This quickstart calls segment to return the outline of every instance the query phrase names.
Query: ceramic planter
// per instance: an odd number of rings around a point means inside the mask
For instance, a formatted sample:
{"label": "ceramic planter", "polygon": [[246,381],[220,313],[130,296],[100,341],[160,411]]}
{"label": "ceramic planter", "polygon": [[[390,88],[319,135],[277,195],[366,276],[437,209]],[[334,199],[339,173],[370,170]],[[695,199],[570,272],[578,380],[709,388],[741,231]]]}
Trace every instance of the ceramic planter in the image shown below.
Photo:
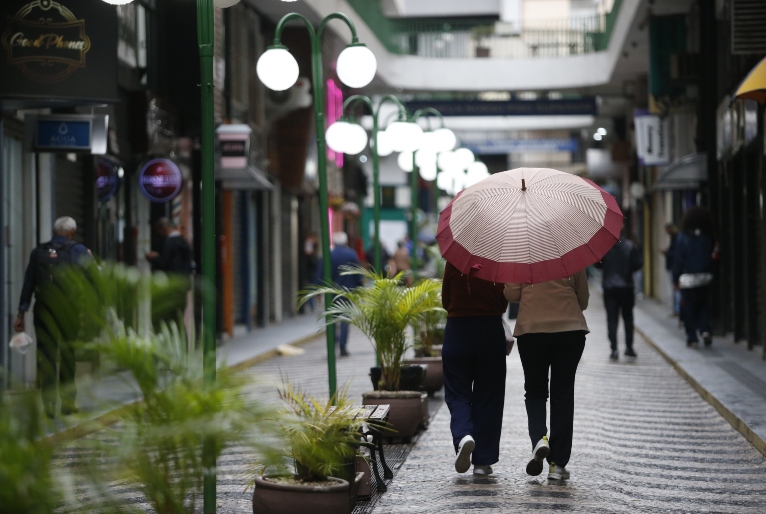
{"label": "ceramic planter", "polygon": [[418,391],[376,391],[363,394],[363,405],[377,405],[386,404],[390,405],[390,409],[388,422],[390,426],[395,431],[383,431],[383,437],[392,437],[410,438],[416,433],[423,416],[421,393]]}
{"label": "ceramic planter", "polygon": [[304,514],[309,507],[311,514],[336,514],[349,512],[350,493],[349,482],[343,479],[328,477],[328,481],[334,484],[326,486],[320,486],[308,484],[282,484],[271,481],[268,477],[256,477],[253,495],[253,514]]}
{"label": "ceramic planter", "polygon": [[[401,365],[400,384],[399,390],[403,391],[418,391],[421,389],[426,371],[426,367],[419,365]],[[381,367],[374,367],[370,369],[370,375],[374,390],[378,391],[378,386],[382,373]]]}
{"label": "ceramic planter", "polygon": [[422,383],[422,388],[431,396],[436,392],[442,389],[444,382],[442,357],[417,357],[403,361],[407,364],[416,365],[427,365],[427,371]]}

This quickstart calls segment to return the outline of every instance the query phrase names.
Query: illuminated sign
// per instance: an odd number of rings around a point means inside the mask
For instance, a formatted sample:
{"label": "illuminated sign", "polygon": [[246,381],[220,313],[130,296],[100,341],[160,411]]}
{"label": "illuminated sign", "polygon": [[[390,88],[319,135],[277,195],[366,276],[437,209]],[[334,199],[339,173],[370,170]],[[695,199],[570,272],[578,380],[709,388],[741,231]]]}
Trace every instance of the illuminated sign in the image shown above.
{"label": "illuminated sign", "polygon": [[168,159],[162,158],[155,158],[145,163],[141,168],[138,175],[139,187],[144,196],[153,202],[160,203],[172,200],[179,192],[182,186],[183,178],[181,172],[175,163]]}
{"label": "illuminated sign", "polygon": [[117,168],[113,163],[108,160],[100,157],[97,161],[97,168],[96,187],[98,200],[103,203],[109,201],[117,191],[119,183]]}

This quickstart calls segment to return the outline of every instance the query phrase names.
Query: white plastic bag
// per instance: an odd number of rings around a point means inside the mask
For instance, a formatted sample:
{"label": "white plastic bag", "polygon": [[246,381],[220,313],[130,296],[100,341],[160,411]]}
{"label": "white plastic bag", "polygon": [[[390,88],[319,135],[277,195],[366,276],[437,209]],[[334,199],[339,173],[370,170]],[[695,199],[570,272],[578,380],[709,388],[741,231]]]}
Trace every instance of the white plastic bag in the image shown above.
{"label": "white plastic bag", "polygon": [[22,355],[27,353],[29,346],[33,341],[29,335],[24,332],[19,332],[9,341],[9,346],[17,351]]}

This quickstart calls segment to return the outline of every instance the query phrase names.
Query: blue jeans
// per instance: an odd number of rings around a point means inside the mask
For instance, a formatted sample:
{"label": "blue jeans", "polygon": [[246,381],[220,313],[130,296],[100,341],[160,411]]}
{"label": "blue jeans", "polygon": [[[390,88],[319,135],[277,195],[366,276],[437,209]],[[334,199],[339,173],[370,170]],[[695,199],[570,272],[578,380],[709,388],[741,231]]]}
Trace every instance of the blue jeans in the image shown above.
{"label": "blue jeans", "polygon": [[340,352],[344,355],[347,351],[347,345],[349,330],[349,323],[345,322],[336,322],[336,339],[338,342],[340,348]]}
{"label": "blue jeans", "polygon": [[682,318],[685,326],[687,337],[687,343],[693,343],[698,342],[698,333],[712,333],[710,322],[710,286],[704,286],[695,288],[681,289],[681,293],[683,302],[682,307]]}
{"label": "blue jeans", "polygon": [[500,316],[475,316],[467,317],[447,318],[442,355],[445,385],[445,399],[451,415],[451,429],[455,451],[463,437],[470,434],[477,444],[471,458],[474,465],[491,465],[498,462],[505,393],[506,363],[504,330]]}

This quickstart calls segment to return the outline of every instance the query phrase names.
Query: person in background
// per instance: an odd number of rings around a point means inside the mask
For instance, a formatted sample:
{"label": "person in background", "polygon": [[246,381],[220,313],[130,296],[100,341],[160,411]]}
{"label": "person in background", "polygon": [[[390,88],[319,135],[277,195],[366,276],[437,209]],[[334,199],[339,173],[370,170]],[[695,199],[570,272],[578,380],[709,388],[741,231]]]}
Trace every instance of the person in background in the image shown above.
{"label": "person in background", "polygon": [[[68,267],[84,267],[91,255],[89,250],[82,244],[74,240],[77,229],[76,221],[70,217],[60,217],[54,223],[52,240],[38,246],[32,251],[24,278],[17,318],[14,324],[15,332],[23,332],[25,328],[25,314],[29,309],[34,295],[34,325],[37,342],[37,376],[40,384],[45,414],[52,419],[57,415],[57,397],[61,397],[61,414],[68,415],[76,413],[75,362],[74,344],[80,327],[76,301],[62,302],[62,298],[76,299],[76,293],[60,290],[67,287],[56,275]],[[58,353],[62,362],[57,371]]]}
{"label": "person in background", "polygon": [[675,252],[678,229],[673,223],[669,223],[664,227],[670,239],[669,245],[663,252],[665,259],[665,265],[671,286],[672,309],[672,313],[675,317],[680,315],[681,297],[680,291],[675,288],[673,278],[673,257]]}
{"label": "person in background", "polygon": [[622,315],[625,333],[625,356],[631,358],[637,358],[633,345],[634,331],[633,311],[635,304],[635,289],[633,274],[643,268],[643,257],[637,247],[627,236],[628,232],[623,230],[622,237],[604,256],[595,266],[603,271],[602,278],[603,296],[607,317],[608,336],[611,344],[610,360],[619,360],[617,337],[620,313]]}
{"label": "person in background", "polygon": [[[318,252],[319,242],[315,232],[310,232],[306,237],[304,244],[304,252],[306,267],[306,278],[313,284],[318,273]],[[314,312],[316,299],[312,296],[307,303],[308,307]]]}
{"label": "person in background", "polygon": [[[528,419],[528,429],[533,451],[525,471],[530,475],[536,476],[542,473],[546,457],[549,464],[548,480],[566,480],[571,475],[566,468],[571,456],[573,433],[575,375],[585,347],[586,335],[589,331],[583,312],[588,307],[589,293],[586,271],[583,270],[567,278],[535,284],[505,284],[504,297],[510,302],[519,302],[519,312],[514,331],[525,377],[525,402]],[[549,390],[548,379],[550,373],[551,420],[550,443],[546,424]]]}
{"label": "person in background", "polygon": [[[359,266],[360,262],[356,252],[348,246],[348,235],[344,232],[335,232],[333,236],[334,247],[331,251],[330,256],[332,271],[331,281],[335,284],[350,289],[358,287],[362,285],[362,276],[357,274],[347,275],[342,274],[343,270],[341,268],[345,266]],[[335,325],[336,329],[336,338],[340,351],[340,357],[350,356],[347,347],[349,328],[349,324],[341,321],[336,321]],[[323,283],[321,275],[323,267],[321,258],[318,263],[319,276],[317,278],[317,283]]]}
{"label": "person in background", "polygon": [[172,275],[181,280],[178,288],[174,288],[167,297],[154,297],[152,305],[152,314],[154,326],[159,327],[160,322],[171,317],[175,320],[183,319],[187,303],[188,292],[191,288],[192,275],[196,267],[191,246],[182,235],[173,221],[165,217],[161,217],[154,224],[155,231],[159,234],[162,239],[160,252],[152,251],[146,253],[146,259],[150,264],[153,271],[161,271]]}
{"label": "person in background", "polygon": [[490,282],[461,273],[455,266],[447,261],[443,278],[442,301],[447,317],[442,355],[445,387],[445,400],[452,416],[450,426],[456,453],[455,470],[459,473],[465,473],[473,463],[473,475],[488,475],[493,472],[492,465],[498,462],[505,393],[506,363],[506,339],[502,317],[509,305],[503,295],[503,285]]}
{"label": "person in background", "polygon": [[676,289],[680,289],[682,300],[682,308],[681,315],[687,335],[687,346],[692,347],[698,345],[698,333],[702,335],[705,346],[712,345],[712,332],[710,320],[710,285],[713,280],[712,268],[715,243],[712,230],[712,218],[709,211],[702,207],[695,206],[688,209],[683,218],[682,233],[677,236],[673,259],[673,279]]}
{"label": "person in background", "polygon": [[393,258],[396,269],[396,273],[404,272],[406,273],[405,280],[408,286],[412,285],[412,276],[408,274],[411,269],[411,259],[410,252],[407,247],[407,241],[406,240],[398,242],[398,247],[394,254]]}
{"label": "person in background", "polygon": [[[380,258],[382,270],[379,270],[385,275],[391,270],[390,262],[392,258],[386,249],[385,245],[381,242],[379,242],[380,246]],[[372,244],[365,253],[365,258],[368,269],[373,269],[375,260],[375,244]]]}

